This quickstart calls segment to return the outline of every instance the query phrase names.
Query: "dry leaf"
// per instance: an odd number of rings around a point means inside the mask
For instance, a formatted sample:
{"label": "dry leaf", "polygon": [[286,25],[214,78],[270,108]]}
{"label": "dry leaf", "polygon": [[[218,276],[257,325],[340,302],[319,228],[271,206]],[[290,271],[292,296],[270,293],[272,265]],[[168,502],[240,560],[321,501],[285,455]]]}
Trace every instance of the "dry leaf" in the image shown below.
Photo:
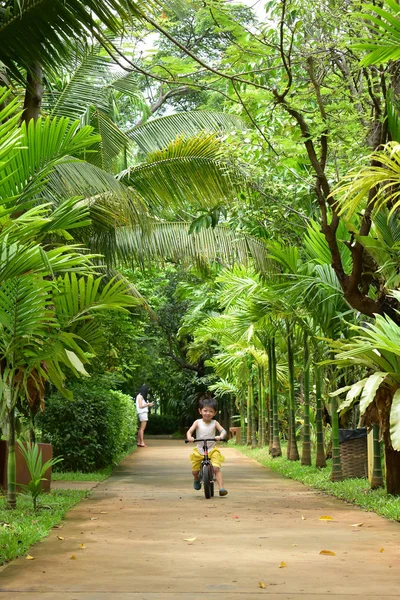
{"label": "dry leaf", "polygon": [[355,527],[359,527],[363,526],[364,523],[362,522],[360,523],[353,524],[350,526]]}
{"label": "dry leaf", "polygon": [[196,537],[192,537],[194,538],[185,538],[184,541],[191,542],[192,542],[196,541]]}
{"label": "dry leaf", "polygon": [[76,555],[71,555],[70,559],[73,560],[77,559],[76,558]]}
{"label": "dry leaf", "polygon": [[333,520],[331,516],[323,515],[325,516],[322,516],[318,519],[321,520],[325,521],[329,521]]}
{"label": "dry leaf", "polygon": [[297,544],[292,544],[293,547],[297,547]]}
{"label": "dry leaf", "polygon": [[261,582],[258,582],[258,586],[263,589],[265,589],[267,587],[265,583],[263,581],[259,581]]}
{"label": "dry leaf", "polygon": [[35,560],[35,557],[32,556],[28,554],[26,557],[26,560]]}
{"label": "dry leaf", "polygon": [[302,520],[306,520],[306,518],[302,515],[301,519],[302,517]]}
{"label": "dry leaf", "polygon": [[282,561],[279,566],[279,568],[283,568],[288,566],[287,565],[286,563]]}
{"label": "dry leaf", "polygon": [[64,540],[64,537],[62,536],[55,536],[60,540]]}
{"label": "dry leaf", "polygon": [[321,550],[319,554],[321,555],[336,556],[335,552],[328,550]]}
{"label": "dry leaf", "polygon": [[98,518],[94,517],[93,517],[89,519],[93,521],[94,520],[98,520]]}
{"label": "dry leaf", "polygon": [[81,543],[79,547],[82,549],[86,548],[85,544]]}
{"label": "dry leaf", "polygon": [[379,552],[382,553],[384,552],[384,548],[380,548]]}

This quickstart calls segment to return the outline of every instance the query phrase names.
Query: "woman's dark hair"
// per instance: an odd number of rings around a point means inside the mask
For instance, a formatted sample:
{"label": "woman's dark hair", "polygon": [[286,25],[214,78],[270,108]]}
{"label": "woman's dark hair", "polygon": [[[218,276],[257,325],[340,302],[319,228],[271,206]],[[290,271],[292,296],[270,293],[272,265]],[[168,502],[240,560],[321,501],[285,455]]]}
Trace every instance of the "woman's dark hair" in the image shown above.
{"label": "woman's dark hair", "polygon": [[144,384],[139,388],[138,393],[138,394],[142,395],[142,396],[146,402],[147,401],[147,397],[149,389],[147,385]]}

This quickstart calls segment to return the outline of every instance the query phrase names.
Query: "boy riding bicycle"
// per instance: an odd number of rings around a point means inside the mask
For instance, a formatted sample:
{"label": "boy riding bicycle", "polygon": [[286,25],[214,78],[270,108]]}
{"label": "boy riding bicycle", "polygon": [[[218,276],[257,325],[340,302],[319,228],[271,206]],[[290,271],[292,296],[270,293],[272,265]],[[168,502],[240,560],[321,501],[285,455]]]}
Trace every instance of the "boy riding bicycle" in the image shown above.
{"label": "boy riding bicycle", "polygon": [[[214,420],[217,410],[217,403],[215,399],[206,398],[199,401],[199,412],[203,418],[196,420],[187,432],[187,441],[194,442],[193,432],[196,432],[196,439],[213,438],[217,441],[226,438],[226,431],[218,422]],[[215,442],[207,442],[209,451],[208,454],[214,469],[215,477],[219,487],[219,495],[223,496],[227,495],[227,491],[223,486],[223,481],[221,469],[221,465],[225,458],[215,446]],[[201,490],[201,483],[199,479],[200,466],[204,455],[203,444],[199,442],[190,457],[192,465],[192,472],[194,479],[193,487],[197,490]],[[218,431],[219,435],[214,434]]]}

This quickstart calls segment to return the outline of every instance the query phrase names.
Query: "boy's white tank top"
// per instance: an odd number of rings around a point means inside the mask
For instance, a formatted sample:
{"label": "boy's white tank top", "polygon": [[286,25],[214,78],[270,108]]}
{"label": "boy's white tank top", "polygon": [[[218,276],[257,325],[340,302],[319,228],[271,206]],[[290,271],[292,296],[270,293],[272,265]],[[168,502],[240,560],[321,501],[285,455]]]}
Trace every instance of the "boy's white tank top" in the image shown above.
{"label": "boy's white tank top", "polygon": [[[215,437],[216,431],[216,424],[215,426],[216,421],[214,420],[207,424],[201,419],[197,419],[196,435],[196,439],[212,438]],[[201,454],[204,455],[203,447],[203,443],[198,443],[197,446],[198,449]],[[215,441],[211,442],[207,442],[207,444],[209,451],[215,446]]]}

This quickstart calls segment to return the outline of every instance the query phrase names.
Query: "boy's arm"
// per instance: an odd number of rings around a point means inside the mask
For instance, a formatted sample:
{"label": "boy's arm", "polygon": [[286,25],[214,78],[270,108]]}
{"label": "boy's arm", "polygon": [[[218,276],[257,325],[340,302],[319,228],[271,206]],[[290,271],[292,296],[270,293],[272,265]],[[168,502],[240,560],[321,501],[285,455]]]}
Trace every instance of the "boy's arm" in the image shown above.
{"label": "boy's arm", "polygon": [[219,433],[219,435],[214,438],[218,441],[220,441],[221,439],[225,439],[227,437],[227,433],[225,429],[223,428],[219,422],[215,421],[215,426],[217,430]]}
{"label": "boy's arm", "polygon": [[197,427],[197,422],[196,420],[188,430],[186,436],[188,440],[188,441],[193,442],[195,438],[194,439],[193,434]]}

